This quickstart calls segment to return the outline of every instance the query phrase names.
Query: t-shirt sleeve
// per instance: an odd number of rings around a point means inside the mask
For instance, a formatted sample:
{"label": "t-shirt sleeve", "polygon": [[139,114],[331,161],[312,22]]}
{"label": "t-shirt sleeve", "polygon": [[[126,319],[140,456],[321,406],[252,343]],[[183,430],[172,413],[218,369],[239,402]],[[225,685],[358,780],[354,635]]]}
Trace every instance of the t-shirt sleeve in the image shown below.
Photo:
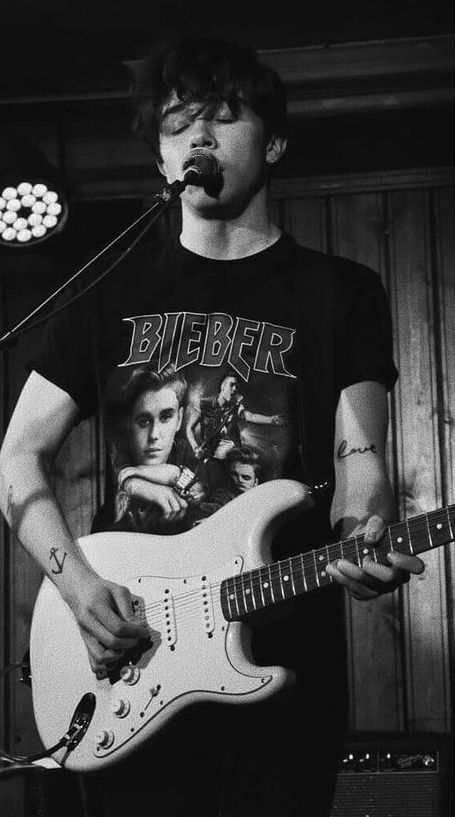
{"label": "t-shirt sleeve", "polygon": [[394,363],[391,313],[387,295],[379,275],[368,268],[359,267],[346,283],[349,295],[344,324],[338,350],[341,357],[339,390],[356,383],[368,380],[380,382],[390,391],[398,378],[398,371]]}
{"label": "t-shirt sleeve", "polygon": [[42,335],[42,340],[34,355],[27,362],[27,371],[35,371],[70,395],[80,410],[79,420],[86,419],[96,411],[97,401],[96,369],[94,360],[95,348],[92,326],[90,302],[83,298],[82,299],[49,320]]}

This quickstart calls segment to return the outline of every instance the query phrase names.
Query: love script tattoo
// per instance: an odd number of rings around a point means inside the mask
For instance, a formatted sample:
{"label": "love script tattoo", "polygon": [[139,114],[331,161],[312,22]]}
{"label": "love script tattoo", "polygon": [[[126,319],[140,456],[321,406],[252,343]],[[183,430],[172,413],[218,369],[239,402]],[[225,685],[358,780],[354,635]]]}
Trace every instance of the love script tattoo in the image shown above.
{"label": "love script tattoo", "polygon": [[50,560],[54,559],[57,567],[57,569],[52,569],[52,574],[60,574],[63,572],[63,568],[64,562],[67,555],[65,551],[60,562],[57,556],[57,551],[61,548],[50,548]]}
{"label": "love script tattoo", "polygon": [[339,446],[337,451],[337,455],[338,459],[348,458],[347,457],[356,453],[361,454],[371,451],[372,453],[377,454],[377,448],[375,444],[371,444],[370,446],[362,447],[353,447],[347,450],[348,446],[347,440],[342,440]]}

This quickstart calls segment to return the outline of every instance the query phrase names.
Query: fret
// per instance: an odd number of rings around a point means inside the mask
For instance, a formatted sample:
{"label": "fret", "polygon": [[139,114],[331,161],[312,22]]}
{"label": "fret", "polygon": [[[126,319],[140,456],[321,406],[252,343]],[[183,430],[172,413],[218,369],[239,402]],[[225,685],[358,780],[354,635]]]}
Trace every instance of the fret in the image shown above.
{"label": "fret", "polygon": [[341,558],[361,565],[364,557],[370,555],[377,563],[387,551],[417,554],[454,541],[455,519],[455,505],[441,509],[390,525],[385,532],[384,547],[379,548],[366,544],[362,535],[353,536],[349,539],[325,545],[315,550],[260,567],[252,571],[227,578],[221,582],[220,597],[223,614],[227,621],[236,620],[263,607],[267,607],[329,584],[335,580],[326,572],[328,563]]}
{"label": "fret", "polygon": [[284,599],[295,597],[295,590],[292,572],[292,567],[290,559],[289,559],[278,562],[280,580],[280,584],[283,601]]}
{"label": "fret", "polygon": [[313,551],[313,558],[315,569],[317,587],[320,587],[330,583],[333,579],[328,575],[326,570],[328,559],[328,550],[327,547]]}
{"label": "fret", "polygon": [[299,588],[302,588],[300,592],[306,592],[308,589],[305,572],[305,569],[303,559],[303,554],[298,555],[300,556],[295,557],[296,568],[295,575],[298,579],[297,566],[298,566],[301,579],[301,583],[299,580]]}
{"label": "fret", "polygon": [[270,570],[269,566],[265,566],[260,569],[261,592],[263,596],[264,602],[264,606],[268,606],[274,603],[275,600],[271,583]]}
{"label": "fret", "polygon": [[[331,561],[330,556],[329,547],[330,546],[326,545],[325,550],[326,550],[326,554],[327,564]],[[334,580],[332,576],[331,575],[326,573],[327,576],[329,580],[329,582],[333,582]]]}
{"label": "fret", "polygon": [[307,578],[305,568],[304,559],[304,555],[302,554],[301,553],[299,557],[300,561],[300,567],[303,583],[304,591],[307,592],[309,588],[308,587]]}
{"label": "fret", "polygon": [[259,608],[260,610],[264,605],[264,601],[262,596],[261,587],[260,575],[258,570],[254,570],[249,573],[250,577],[250,585],[254,608],[255,610]]}
{"label": "fret", "polygon": [[450,510],[452,509],[452,511],[454,510],[454,506],[453,505],[451,509],[450,508],[446,508],[448,524],[450,532],[450,539],[454,541],[454,531],[452,527],[450,516]]}
{"label": "fret", "polygon": [[433,543],[428,515],[426,513],[425,517],[427,532],[430,545],[431,548],[433,548]]}
{"label": "fret", "polygon": [[245,607],[246,612],[254,612],[255,608],[254,601],[254,597],[251,592],[251,578],[249,574],[244,574],[239,577],[241,585],[242,591],[242,597],[243,603]]}
{"label": "fret", "polygon": [[282,600],[282,593],[280,583],[280,578],[279,569],[276,563],[269,566],[269,571],[270,581],[272,589],[273,602],[275,603]]}
{"label": "fret", "polygon": [[231,577],[226,580],[226,597],[230,619],[234,619],[239,616],[239,609],[237,603],[237,598],[235,586],[234,581],[234,577]]}
{"label": "fret", "polygon": [[312,553],[314,563],[315,573],[315,578],[318,588],[320,585],[320,581],[318,571],[318,566],[316,558],[316,551],[313,550]]}
{"label": "fret", "polygon": [[454,539],[451,527],[448,509],[438,511],[426,515],[427,528],[430,541],[432,547],[438,547]]}
{"label": "fret", "polygon": [[355,537],[356,555],[357,557],[356,562],[359,567],[361,567],[363,557],[360,553],[358,537],[357,536]]}
{"label": "fret", "polygon": [[410,553],[409,532],[407,522],[400,522],[390,526],[389,534],[391,549],[401,553]]}
{"label": "fret", "polygon": [[410,529],[408,520],[405,521],[407,532],[408,532],[409,546],[412,555],[413,553],[414,555],[414,549],[411,538]]}
{"label": "fret", "polygon": [[241,575],[236,575],[234,578],[234,590],[236,601],[237,608],[240,615],[245,615],[248,611],[245,599],[243,592],[243,580]]}

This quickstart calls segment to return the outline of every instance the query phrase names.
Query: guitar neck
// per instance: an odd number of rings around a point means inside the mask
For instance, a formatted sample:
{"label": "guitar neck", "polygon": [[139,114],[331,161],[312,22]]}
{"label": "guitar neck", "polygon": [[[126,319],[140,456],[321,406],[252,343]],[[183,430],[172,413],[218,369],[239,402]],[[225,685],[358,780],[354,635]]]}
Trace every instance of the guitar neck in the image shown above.
{"label": "guitar neck", "polygon": [[393,551],[409,555],[416,555],[455,541],[455,504],[388,526],[381,547],[375,548],[365,543],[363,535],[353,537],[280,561],[225,579],[221,585],[221,601],[224,617],[229,621],[238,620],[246,615],[333,583],[333,579],[326,571],[327,563],[342,558],[360,565],[365,556],[371,556],[376,562],[384,561],[383,554]]}

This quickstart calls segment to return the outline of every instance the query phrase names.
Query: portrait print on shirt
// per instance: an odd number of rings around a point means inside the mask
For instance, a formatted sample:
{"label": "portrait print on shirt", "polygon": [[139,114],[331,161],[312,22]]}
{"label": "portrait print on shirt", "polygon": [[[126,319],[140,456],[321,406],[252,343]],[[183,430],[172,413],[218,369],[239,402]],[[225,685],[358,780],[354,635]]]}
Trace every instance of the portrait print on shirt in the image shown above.
{"label": "portrait print on shirt", "polygon": [[[104,406],[111,458],[117,485],[114,526],[145,532],[173,533],[193,527],[232,499],[266,481],[283,475],[287,458],[295,441],[291,418],[296,379],[293,373],[294,329],[218,313],[205,314],[183,313],[126,317],[123,322],[129,334],[129,354],[117,366],[107,385]],[[186,509],[167,521],[162,507],[183,468],[191,483],[185,495]]]}

